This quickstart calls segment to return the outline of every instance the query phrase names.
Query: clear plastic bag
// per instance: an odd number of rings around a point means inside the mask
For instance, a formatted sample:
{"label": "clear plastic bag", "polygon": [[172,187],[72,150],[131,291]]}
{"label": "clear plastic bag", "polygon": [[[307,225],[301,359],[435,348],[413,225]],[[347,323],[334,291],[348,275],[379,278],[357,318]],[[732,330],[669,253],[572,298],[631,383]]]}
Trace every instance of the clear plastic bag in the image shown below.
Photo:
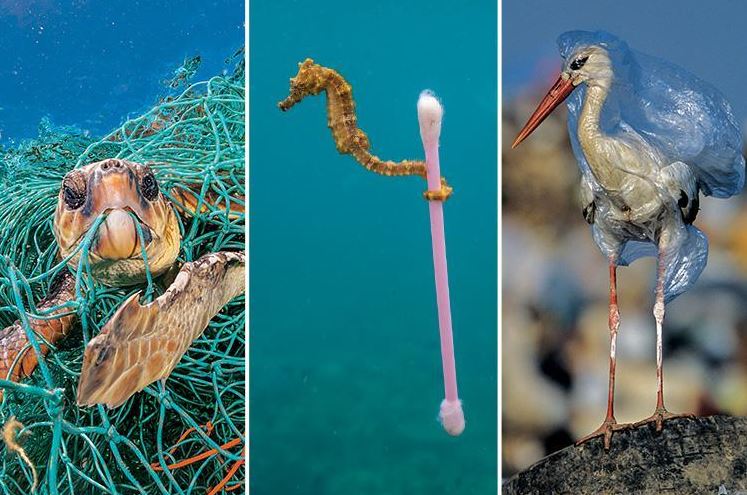
{"label": "clear plastic bag", "polygon": [[[661,201],[672,210],[667,213],[666,243],[661,243],[665,272],[665,297],[667,302],[690,288],[707,264],[708,240],[700,230],[684,221],[678,211],[677,192],[672,189],[679,187],[691,198],[699,191],[706,195],[724,199],[738,193],[744,188],[745,161],[742,155],[742,133],[729,104],[717,89],[674,64],[631,50],[625,42],[606,32],[571,31],[560,36],[558,40],[561,56],[570,62],[577,51],[589,45],[601,46],[608,53],[614,75],[599,118],[599,127],[606,136],[626,141],[659,169],[641,175],[638,185],[652,186]],[[615,205],[600,200],[592,228],[595,241],[603,253],[625,266],[641,256],[656,256],[661,231],[640,229],[629,231],[618,222],[610,221],[609,209]],[[585,195],[597,198],[605,196],[584,155],[578,136],[579,120],[588,87],[581,83],[567,99],[569,132],[573,150],[583,176],[582,188],[588,188]]]}

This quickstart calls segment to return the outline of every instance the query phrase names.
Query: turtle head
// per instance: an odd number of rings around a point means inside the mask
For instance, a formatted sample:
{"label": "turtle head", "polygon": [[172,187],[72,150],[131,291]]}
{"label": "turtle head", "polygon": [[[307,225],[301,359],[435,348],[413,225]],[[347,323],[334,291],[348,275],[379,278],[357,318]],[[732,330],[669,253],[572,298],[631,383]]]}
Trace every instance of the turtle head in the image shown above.
{"label": "turtle head", "polygon": [[[62,181],[54,221],[54,234],[59,246],[61,257],[66,258],[75,250],[93,227],[99,215],[105,215],[105,219],[97,226],[90,247],[89,258],[93,276],[100,282],[111,286],[131,285],[144,281],[146,276],[143,250],[146,255],[150,271],[155,277],[167,270],[174,262],[179,251],[180,237],[176,216],[169,202],[161,192],[157,181],[149,166],[118,159],[109,159],[87,165],[69,172]],[[81,257],[79,252],[69,260],[68,264],[72,270],[76,271]]]}

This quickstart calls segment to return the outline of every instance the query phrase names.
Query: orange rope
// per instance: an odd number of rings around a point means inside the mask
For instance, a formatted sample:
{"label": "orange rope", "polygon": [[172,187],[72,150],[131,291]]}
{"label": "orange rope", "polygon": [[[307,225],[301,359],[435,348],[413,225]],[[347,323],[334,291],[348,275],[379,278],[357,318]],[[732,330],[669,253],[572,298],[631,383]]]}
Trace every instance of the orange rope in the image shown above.
{"label": "orange rope", "polygon": [[[186,439],[187,436],[195,430],[193,426],[183,432],[173,447],[169,450],[169,454],[173,455],[176,450],[181,442]],[[208,421],[206,424],[201,426],[201,428],[205,428],[205,432],[207,436],[210,436],[212,432],[214,427],[212,422]],[[162,471],[161,464],[157,462],[150,465],[150,467],[158,471]]]}
{"label": "orange rope", "polygon": [[[194,427],[190,427],[181,435],[173,447],[169,451],[170,454],[173,454],[178,447],[181,442],[191,433],[196,430]],[[209,421],[204,425],[200,427],[205,428],[205,435],[210,436],[214,428],[212,422]]]}
{"label": "orange rope", "polygon": [[[223,489],[223,488],[238,470],[246,461],[242,459],[237,461],[230,469],[225,477],[221,481],[221,482],[212,489],[207,495],[215,495]],[[240,483],[226,490],[227,491],[232,490],[241,485]],[[242,449],[242,456],[244,453],[246,449]]]}
{"label": "orange rope", "polygon": [[[212,449],[197,455],[173,464],[167,466],[168,471],[181,468],[200,461],[218,453],[218,449]],[[220,450],[225,450],[233,447],[241,443],[241,438],[236,438],[220,446]],[[163,469],[158,465],[152,465],[154,470],[160,471]]]}
{"label": "orange rope", "polygon": [[[224,478],[213,488],[209,491],[208,495],[215,495],[225,488],[226,492],[232,491],[241,487],[244,484],[240,482],[226,488],[227,484],[236,473],[245,463],[245,459],[240,459],[231,467]],[[218,449],[212,449],[200,454],[166,466],[169,471],[181,468],[218,454]],[[193,428],[189,428],[181,435],[172,449],[168,452],[173,455],[174,451],[178,448],[179,444],[186,439],[189,434],[196,430]],[[236,438],[220,446],[220,450],[227,450],[237,445],[241,442],[241,438]],[[208,436],[210,435],[213,429],[212,423],[208,422],[204,427]],[[164,471],[158,462],[150,465],[156,471]],[[242,456],[246,450],[242,449]]]}

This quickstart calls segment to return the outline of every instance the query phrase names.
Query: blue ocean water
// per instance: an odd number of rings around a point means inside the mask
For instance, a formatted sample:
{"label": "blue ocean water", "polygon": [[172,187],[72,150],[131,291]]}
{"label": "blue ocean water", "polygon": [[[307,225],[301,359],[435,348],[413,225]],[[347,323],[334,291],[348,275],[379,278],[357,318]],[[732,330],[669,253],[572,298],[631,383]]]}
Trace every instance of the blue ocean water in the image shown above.
{"label": "blue ocean water", "polygon": [[[253,494],[491,494],[497,491],[497,374],[496,203],[497,175],[496,2],[396,2],[335,2],[252,2],[250,13],[250,343],[251,485]],[[324,97],[309,98],[284,114],[275,105],[288,94],[288,79],[296,74],[297,63],[308,57],[339,71],[352,83],[360,125],[370,136],[373,152],[385,159],[422,158],[415,106],[419,92],[428,87],[440,95],[446,108],[441,143],[442,171],[456,191],[445,207],[447,245],[459,384],[467,419],[466,432],[456,439],[445,434],[436,418],[443,390],[427,206],[421,195],[426,184],[419,178],[387,178],[367,172],[350,157],[338,155],[327,127]]]}
{"label": "blue ocean water", "polygon": [[225,67],[224,60],[244,44],[244,2],[240,0],[183,1],[177,2],[165,0],[114,2],[101,2],[82,0],[0,0],[0,45],[5,50],[0,65],[0,143],[7,144],[36,136],[39,123],[44,116],[57,125],[73,125],[96,136],[104,135],[123,122],[128,115],[135,116],[152,107],[157,98],[166,92],[163,83],[185,59],[199,54],[203,60],[197,78],[220,74]]}

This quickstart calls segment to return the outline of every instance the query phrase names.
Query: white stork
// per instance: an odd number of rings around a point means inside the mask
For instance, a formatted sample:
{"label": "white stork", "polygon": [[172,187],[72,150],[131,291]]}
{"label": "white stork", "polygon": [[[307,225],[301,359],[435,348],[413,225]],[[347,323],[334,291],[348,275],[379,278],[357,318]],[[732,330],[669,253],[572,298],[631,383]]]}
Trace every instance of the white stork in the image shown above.
{"label": "white stork", "polygon": [[605,448],[609,448],[612,432],[631,425],[617,424],[614,414],[614,395],[617,334],[620,320],[617,303],[616,268],[644,255],[658,256],[654,311],[656,325],[657,403],[652,416],[636,424],[654,422],[659,432],[665,420],[676,416],[664,407],[662,364],[662,328],[666,303],[692,286],[706,265],[708,245],[705,235],[692,225],[699,210],[699,193],[724,198],[739,193],[744,185],[745,162],[741,154],[742,135],[728,104],[715,88],[672,64],[633,51],[622,41],[607,33],[573,31],[560,36],[559,43],[564,62],[560,76],[521,131],[511,147],[517,147],[562,102],[569,97],[569,131],[574,152],[582,172],[581,195],[583,216],[592,227],[594,240],[608,260],[610,277],[609,298],[610,351],[608,404],[606,417],[601,426],[578,443],[603,435]]}

